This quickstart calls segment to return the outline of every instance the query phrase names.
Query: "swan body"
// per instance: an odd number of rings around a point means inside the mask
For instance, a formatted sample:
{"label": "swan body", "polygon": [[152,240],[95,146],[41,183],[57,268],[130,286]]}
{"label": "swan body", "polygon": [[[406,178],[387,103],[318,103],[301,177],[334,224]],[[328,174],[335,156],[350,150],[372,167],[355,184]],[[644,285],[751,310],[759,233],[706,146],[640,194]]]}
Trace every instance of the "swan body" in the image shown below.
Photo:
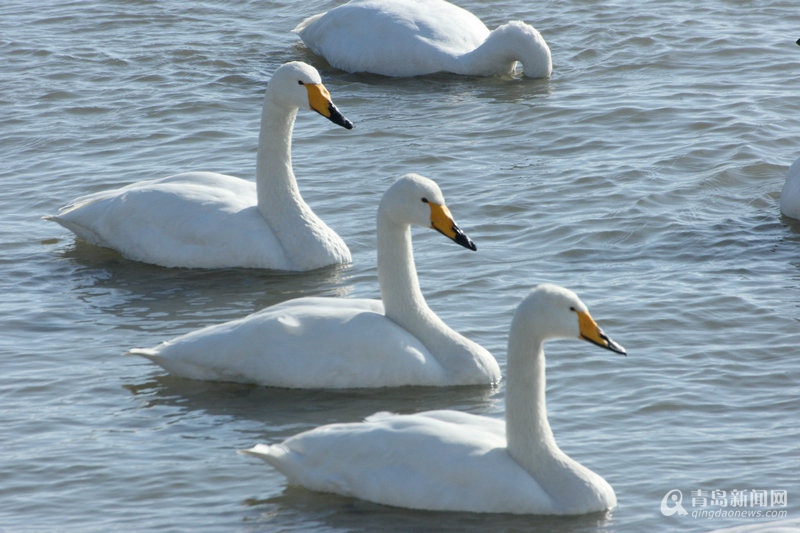
{"label": "swan body", "polygon": [[277,69],[267,87],[262,114],[258,154],[256,183],[231,176],[209,172],[188,172],[160,179],[139,182],[118,189],[100,192],[79,198],[59,211],[57,215],[46,218],[59,223],[89,243],[115,249],[128,259],[169,267],[192,267],[203,268],[244,267],[302,271],[352,261],[349,250],[341,238],[316,216],[300,195],[291,166],[291,136],[298,107],[310,107],[337,124],[349,129],[352,125],[332,103],[316,69],[304,63],[290,62]]}
{"label": "swan body", "polygon": [[382,300],[306,297],[287,301],[238,320],[208,327],[173,339],[151,349],[135,349],[129,353],[146,357],[178,376],[196,379],[243,382],[290,388],[346,388],[421,385],[437,386],[494,383],[500,380],[500,367],[488,351],[452,330],[428,307],[420,290],[412,253],[410,225],[433,227],[458,243],[473,250],[475,246],[454,222],[438,186],[432,180],[409,173],[397,180],[385,193],[378,209],[378,274]]}
{"label": "swan body", "polygon": [[800,220],[800,157],[791,166],[788,171],[785,183],[780,196],[780,210],[785,216]]}
{"label": "swan body", "polygon": [[264,460],[286,475],[290,482],[313,490],[338,493],[383,504],[423,510],[543,514],[580,514],[611,509],[617,504],[613,488],[601,477],[567,456],[556,444],[546,415],[543,341],[557,337],[581,338],[624,355],[624,349],[602,333],[579,298],[571,291],[552,285],[540,285],[532,290],[515,311],[509,338],[506,403],[506,421],[454,411],[440,410],[405,415],[378,413],[361,422],[326,425],[294,436],[279,444],[256,446],[243,452]]}
{"label": "swan body", "polygon": [[334,67],[350,72],[367,72],[389,76],[404,77],[446,72],[469,75],[507,75],[513,73],[517,60],[522,63],[524,76],[536,78],[549,77],[552,71],[552,61],[549,47],[536,29],[522,21],[512,21],[490,31],[480,19],[470,12],[443,0],[353,0],[329,11],[305,19],[294,30],[314,53],[323,57]]}

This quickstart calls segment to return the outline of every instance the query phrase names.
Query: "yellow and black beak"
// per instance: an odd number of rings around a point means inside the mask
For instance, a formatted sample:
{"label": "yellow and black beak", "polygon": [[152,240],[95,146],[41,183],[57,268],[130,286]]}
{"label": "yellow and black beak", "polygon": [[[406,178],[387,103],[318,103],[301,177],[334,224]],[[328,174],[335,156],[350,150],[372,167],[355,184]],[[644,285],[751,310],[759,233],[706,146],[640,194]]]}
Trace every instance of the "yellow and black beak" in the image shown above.
{"label": "yellow and black beak", "polygon": [[311,108],[330,120],[336,124],[348,129],[353,129],[353,123],[345,117],[341,113],[332,102],[329,92],[325,86],[321,84],[305,84],[309,97],[309,103]]}
{"label": "yellow and black beak", "polygon": [[476,251],[477,247],[471,240],[457,225],[454,221],[449,209],[443,204],[439,204],[428,202],[431,212],[431,227],[461,245],[471,250]]}
{"label": "yellow and black beak", "polygon": [[587,311],[577,311],[580,331],[580,338],[607,349],[626,356],[626,350],[620,345],[607,336],[600,328]]}

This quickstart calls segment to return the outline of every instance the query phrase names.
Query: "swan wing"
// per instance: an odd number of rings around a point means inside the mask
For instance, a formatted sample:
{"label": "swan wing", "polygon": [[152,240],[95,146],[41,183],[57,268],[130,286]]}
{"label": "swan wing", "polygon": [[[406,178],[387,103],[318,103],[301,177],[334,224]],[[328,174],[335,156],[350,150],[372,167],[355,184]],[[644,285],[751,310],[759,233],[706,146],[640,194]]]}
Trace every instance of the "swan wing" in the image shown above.
{"label": "swan wing", "polygon": [[232,176],[206,172],[191,172],[160,179],[138,182],[121,188],[85,196],[66,206],[51,219],[66,227],[87,242],[115,249],[129,259],[170,267],[190,267],[211,268],[233,266],[286,269],[288,264],[283,248],[257,208],[255,184]]}
{"label": "swan wing", "polygon": [[299,298],[273,306],[244,318],[198,330],[164,343],[151,350],[131,350],[132,354],[148,357],[175,375],[196,379],[242,382],[289,388],[343,388],[418,385],[439,385],[447,382],[444,370],[419,340],[384,315],[382,303],[377,300],[335,298]]}

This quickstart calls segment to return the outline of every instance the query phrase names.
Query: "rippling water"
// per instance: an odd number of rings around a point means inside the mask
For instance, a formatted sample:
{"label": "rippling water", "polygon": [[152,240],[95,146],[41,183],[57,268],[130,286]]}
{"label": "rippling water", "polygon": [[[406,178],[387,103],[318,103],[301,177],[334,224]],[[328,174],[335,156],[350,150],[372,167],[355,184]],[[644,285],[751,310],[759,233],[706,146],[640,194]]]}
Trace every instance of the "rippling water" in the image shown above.
{"label": "rippling water", "polygon": [[[337,2],[115,1],[5,1],[0,12],[0,160],[0,502],[0,530],[378,531],[395,530],[701,531],[800,516],[800,325],[800,224],[781,217],[776,204],[787,168],[800,153],[797,87],[800,27],[796,3],[788,0],[673,2],[460,2],[493,27],[514,17],[533,23],[550,43],[555,62],[552,80],[457,78],[443,75],[401,80],[341,73],[310,55],[289,30],[304,17],[331,7]],[[432,232],[415,231],[416,259],[428,303],[451,325],[493,351],[504,369],[506,335],[513,308],[529,286],[548,280],[579,292],[606,331],[630,350],[627,359],[607,354],[581,342],[562,341],[548,345],[548,400],[552,425],[562,449],[609,480],[620,502],[612,513],[572,518],[489,516],[405,511],[288,487],[280,474],[233,451],[260,442],[273,442],[324,423],[357,420],[378,410],[413,411],[447,407],[502,418],[504,388],[335,392],[281,390],[170,379],[159,367],[121,353],[301,295],[377,296],[374,219],[378,199],[393,178],[412,170],[437,179],[457,220],[479,246],[470,254]],[[209,271],[170,270],[129,262],[111,252],[76,242],[65,229],[39,219],[78,195],[189,169],[253,176],[262,94],[272,70],[293,58],[317,65],[338,106],[357,126],[350,133],[302,111],[295,130],[294,164],[305,199],[351,245],[353,265],[300,275],[242,270]],[[692,500],[698,490],[744,490],[786,491],[785,514],[759,518],[693,517],[696,511],[732,510]],[[688,516],[662,516],[661,501],[671,489],[681,489]]]}

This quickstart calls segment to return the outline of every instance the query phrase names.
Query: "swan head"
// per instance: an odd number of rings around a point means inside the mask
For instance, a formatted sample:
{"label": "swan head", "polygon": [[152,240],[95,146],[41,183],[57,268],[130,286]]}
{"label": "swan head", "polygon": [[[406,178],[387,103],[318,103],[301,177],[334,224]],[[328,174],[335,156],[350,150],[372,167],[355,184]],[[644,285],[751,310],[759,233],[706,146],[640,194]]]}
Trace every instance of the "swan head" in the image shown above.
{"label": "swan head", "polygon": [[415,225],[435,229],[455,242],[474,251],[478,248],[471,240],[456,224],[449,210],[445,204],[443,195],[437,184],[432,180],[420,175],[411,173],[401,177],[385,192],[378,210],[398,225]]}
{"label": "swan head", "polygon": [[544,340],[558,338],[579,338],[614,352],[626,355],[626,350],[605,334],[590,315],[586,306],[575,293],[562,287],[550,284],[544,284],[534,287],[517,308],[511,328],[534,333]]}
{"label": "swan head", "polygon": [[284,64],[275,71],[268,85],[268,95],[275,101],[289,108],[310,108],[335,123],[347,129],[353,129],[353,123],[344,116],[333,103],[329,92],[322,82],[319,72],[313,67],[303,62],[295,61]]}
{"label": "swan head", "polygon": [[530,25],[521,21],[510,21],[491,32],[487,42],[491,40],[502,42],[504,47],[511,56],[511,60],[517,60],[522,64],[524,76],[532,78],[548,78],[552,72],[552,61],[550,49],[540,32]]}

